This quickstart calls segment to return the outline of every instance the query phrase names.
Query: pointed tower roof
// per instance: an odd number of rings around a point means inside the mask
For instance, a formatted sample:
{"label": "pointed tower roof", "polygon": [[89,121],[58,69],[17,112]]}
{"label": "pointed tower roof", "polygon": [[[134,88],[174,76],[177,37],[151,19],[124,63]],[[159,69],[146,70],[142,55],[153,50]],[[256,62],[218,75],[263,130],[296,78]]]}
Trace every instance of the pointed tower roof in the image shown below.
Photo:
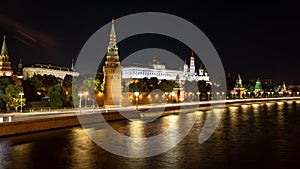
{"label": "pointed tower roof", "polygon": [[184,65],[187,65],[186,60],[184,61]]}
{"label": "pointed tower roof", "polygon": [[200,69],[204,69],[203,64],[201,62],[199,70]]}
{"label": "pointed tower roof", "polygon": [[112,20],[112,24],[111,28],[110,39],[108,49],[108,55],[111,56],[118,56],[118,49],[116,41],[116,35],[114,25],[115,20],[113,18]]}
{"label": "pointed tower roof", "polygon": [[5,34],[3,37],[3,41],[1,53],[2,56],[8,56],[8,51],[5,39],[6,39],[6,38]]}
{"label": "pointed tower roof", "polygon": [[112,19],[112,24],[111,31],[110,35],[115,35],[114,21],[116,20]]}
{"label": "pointed tower roof", "polygon": [[242,80],[240,74],[238,74],[238,80]]}
{"label": "pointed tower roof", "polygon": [[194,52],[192,51],[191,57],[195,58],[194,57]]}
{"label": "pointed tower roof", "polygon": [[242,80],[240,74],[238,74],[238,76],[236,80],[236,84],[234,88],[238,89],[239,88],[243,88],[242,84]]}
{"label": "pointed tower roof", "polygon": [[74,71],[74,59],[72,59],[71,68],[72,71]]}

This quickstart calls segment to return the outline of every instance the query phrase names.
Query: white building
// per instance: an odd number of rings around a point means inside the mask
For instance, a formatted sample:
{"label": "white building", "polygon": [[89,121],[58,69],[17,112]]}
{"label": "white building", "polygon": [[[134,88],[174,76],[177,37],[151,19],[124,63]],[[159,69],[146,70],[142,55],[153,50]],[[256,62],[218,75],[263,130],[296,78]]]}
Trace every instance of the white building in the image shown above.
{"label": "white building", "polygon": [[52,75],[59,78],[64,79],[64,78],[66,75],[70,75],[74,77],[75,76],[79,76],[79,73],[74,71],[73,67],[73,63],[71,68],[48,65],[40,64],[36,64],[31,67],[24,67],[23,70],[23,76],[24,80],[28,79],[34,76],[35,75],[42,75],[40,76],[47,75]]}
{"label": "white building", "polygon": [[198,75],[195,71],[194,57],[192,53],[190,63],[190,69],[186,62],[183,66],[183,71],[181,70],[171,69],[167,69],[165,65],[159,64],[159,61],[154,57],[152,62],[151,65],[140,65],[123,67],[122,70],[122,78],[126,80],[127,79],[142,79],[146,77],[146,78],[150,79],[151,77],[155,77],[160,80],[166,79],[167,80],[178,80],[175,78],[179,77],[179,80],[183,80],[196,81],[203,80],[207,82],[209,82],[209,76],[207,72],[205,70],[201,64]]}

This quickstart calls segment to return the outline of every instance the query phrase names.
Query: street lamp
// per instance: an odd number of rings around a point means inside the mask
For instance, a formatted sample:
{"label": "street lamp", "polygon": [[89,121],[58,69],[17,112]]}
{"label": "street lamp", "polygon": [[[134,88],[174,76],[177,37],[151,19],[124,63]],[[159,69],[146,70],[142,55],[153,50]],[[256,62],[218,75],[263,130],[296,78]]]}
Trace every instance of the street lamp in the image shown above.
{"label": "street lamp", "polygon": [[166,92],[165,91],[166,101],[168,104],[168,94],[170,93]]}
{"label": "street lamp", "polygon": [[198,90],[197,94],[198,98],[198,101],[200,101],[200,92]]}
{"label": "street lamp", "polygon": [[171,93],[171,102],[173,102],[173,97],[175,96],[175,92],[173,90]]}
{"label": "street lamp", "polygon": [[219,99],[219,94],[221,93],[217,92],[216,91],[217,99]]}
{"label": "street lamp", "polygon": [[86,91],[85,93],[84,91],[85,101],[85,109],[87,105],[87,95],[90,94]]}
{"label": "street lamp", "polygon": [[95,106],[95,104],[94,99],[87,98],[89,99],[87,100],[91,100],[93,102],[92,107],[93,109]]}
{"label": "street lamp", "polygon": [[265,92],[261,91],[260,93],[261,95],[261,99],[263,97],[263,93]]}
{"label": "street lamp", "polygon": [[273,99],[274,96],[274,92],[271,92],[272,96]]}
{"label": "street lamp", "polygon": [[136,108],[138,111],[138,100],[139,92],[135,92],[134,94],[136,98]]}
{"label": "street lamp", "polygon": [[251,92],[247,92],[248,94],[248,98],[250,98]]}
{"label": "street lamp", "polygon": [[210,93],[211,92],[207,92],[208,98],[209,101]]}
{"label": "street lamp", "polygon": [[83,94],[81,93],[78,94],[79,98],[79,108],[83,107],[81,106],[82,98]]}
{"label": "street lamp", "polygon": [[19,94],[21,98],[21,107],[20,111],[22,114],[22,98],[24,94],[25,93],[21,92]]}
{"label": "street lamp", "polygon": [[222,99],[226,99],[225,98],[224,95],[225,97],[225,92],[221,92],[222,94]]}

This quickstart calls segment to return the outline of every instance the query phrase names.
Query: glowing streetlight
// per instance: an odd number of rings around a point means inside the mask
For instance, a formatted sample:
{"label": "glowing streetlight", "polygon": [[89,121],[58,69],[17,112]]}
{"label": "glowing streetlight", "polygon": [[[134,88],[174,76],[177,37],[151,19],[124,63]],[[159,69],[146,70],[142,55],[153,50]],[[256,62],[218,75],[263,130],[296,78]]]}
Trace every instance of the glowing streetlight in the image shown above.
{"label": "glowing streetlight", "polygon": [[21,106],[19,107],[21,107],[20,111],[22,114],[22,98],[24,94],[25,93],[21,92],[19,94],[21,98]]}
{"label": "glowing streetlight", "polygon": [[209,101],[210,95],[212,93],[209,92],[207,92],[208,98]]}
{"label": "glowing streetlight", "polygon": [[219,99],[219,94],[221,93],[217,92],[216,91],[217,99]]}
{"label": "glowing streetlight", "polygon": [[89,93],[86,91],[85,93],[84,91],[85,101],[85,109],[87,106],[87,97]]}
{"label": "glowing streetlight", "polygon": [[262,98],[263,97],[263,93],[265,92],[261,91],[260,93]]}
{"label": "glowing streetlight", "polygon": [[83,94],[81,93],[78,94],[79,98],[79,108],[83,107],[81,106],[82,98]]}
{"label": "glowing streetlight", "polygon": [[199,91],[196,93],[198,97],[198,101],[200,101],[200,92]]}
{"label": "glowing streetlight", "polygon": [[166,100],[168,103],[168,97],[169,93],[167,92],[165,92]]}
{"label": "glowing streetlight", "polygon": [[247,92],[248,94],[248,98],[250,98],[251,92]]}
{"label": "glowing streetlight", "polygon": [[138,100],[139,92],[134,92],[134,94],[136,98],[136,108],[138,111]]}
{"label": "glowing streetlight", "polygon": [[175,96],[175,92],[173,90],[171,93],[171,101],[173,101],[173,97]]}

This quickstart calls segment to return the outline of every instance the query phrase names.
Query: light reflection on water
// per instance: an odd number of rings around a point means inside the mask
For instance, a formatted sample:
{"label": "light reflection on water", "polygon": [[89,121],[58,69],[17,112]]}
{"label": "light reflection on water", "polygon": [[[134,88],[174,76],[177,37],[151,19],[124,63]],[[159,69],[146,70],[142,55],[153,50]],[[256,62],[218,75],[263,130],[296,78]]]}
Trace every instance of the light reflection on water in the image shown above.
{"label": "light reflection on water", "polygon": [[[172,138],[167,144],[178,141],[176,136],[179,129],[189,123],[196,116],[196,122],[188,135],[175,147],[169,151],[155,157],[133,159],[121,157],[107,152],[91,141],[80,127],[68,128],[24,135],[5,138],[0,138],[0,168],[59,168],[75,169],[80,168],[250,168],[298,168],[300,163],[298,157],[300,149],[299,144],[300,140],[299,136],[300,127],[299,123],[300,119],[300,102],[282,102],[253,103],[241,105],[237,104],[227,106],[223,115],[220,109],[208,110],[203,109],[185,114],[181,116],[177,115],[164,116],[150,123],[145,123],[139,120],[133,121],[119,121],[110,123],[112,127],[120,133],[129,136],[137,138],[141,138],[158,135],[166,130],[172,129]],[[208,114],[212,114],[213,119],[222,118],[219,125],[211,138],[203,144],[198,144],[198,138],[206,118]],[[144,143],[137,141],[128,143],[128,153],[144,153],[142,148]],[[96,128],[90,128],[89,132],[95,132],[97,137],[101,139],[107,135],[107,129],[100,125]],[[183,117],[183,121],[178,119]]]}

